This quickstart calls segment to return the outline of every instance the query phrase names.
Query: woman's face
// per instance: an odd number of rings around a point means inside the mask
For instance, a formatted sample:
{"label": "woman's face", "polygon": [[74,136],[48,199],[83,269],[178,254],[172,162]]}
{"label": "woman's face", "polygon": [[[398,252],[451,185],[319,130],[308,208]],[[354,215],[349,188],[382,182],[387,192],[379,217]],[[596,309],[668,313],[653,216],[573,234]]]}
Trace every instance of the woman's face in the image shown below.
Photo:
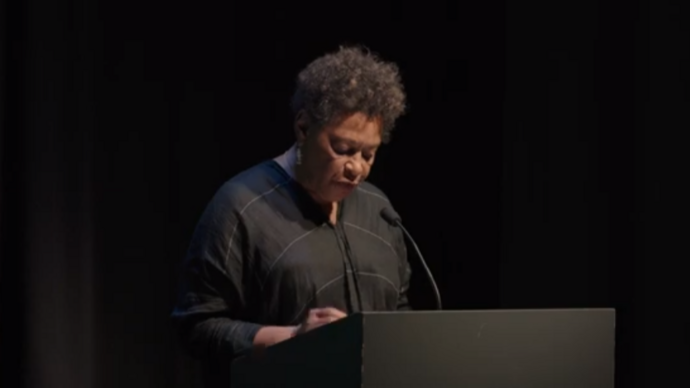
{"label": "woman's face", "polygon": [[362,182],[366,179],[374,162],[376,152],[382,141],[382,130],[380,120],[372,119],[361,113],[355,113],[320,130],[304,131],[299,128],[306,128],[306,123],[297,122],[297,140],[301,147],[302,157],[301,174],[303,178],[301,182],[314,198],[318,202],[325,204],[338,202],[346,197]]}

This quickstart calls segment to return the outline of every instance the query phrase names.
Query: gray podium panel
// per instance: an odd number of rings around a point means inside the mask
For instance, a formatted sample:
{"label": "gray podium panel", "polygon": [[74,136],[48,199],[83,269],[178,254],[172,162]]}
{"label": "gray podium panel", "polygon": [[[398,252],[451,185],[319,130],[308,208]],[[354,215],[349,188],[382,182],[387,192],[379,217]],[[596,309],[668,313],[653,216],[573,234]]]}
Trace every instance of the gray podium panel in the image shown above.
{"label": "gray podium panel", "polygon": [[614,388],[615,311],[611,309],[564,309],[560,310],[506,310],[411,312],[376,312],[356,314],[342,320],[269,348],[259,357],[242,357],[234,362],[232,368],[232,388],[259,387],[354,387],[363,388],[412,387],[435,388],[456,387],[479,388]]}

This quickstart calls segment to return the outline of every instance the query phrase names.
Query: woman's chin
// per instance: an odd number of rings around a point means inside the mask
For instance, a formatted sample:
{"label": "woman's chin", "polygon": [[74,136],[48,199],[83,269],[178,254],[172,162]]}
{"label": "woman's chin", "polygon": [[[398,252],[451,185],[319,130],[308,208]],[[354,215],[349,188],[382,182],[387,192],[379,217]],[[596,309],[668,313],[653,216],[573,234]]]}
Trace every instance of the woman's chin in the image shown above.
{"label": "woman's chin", "polygon": [[332,197],[337,199],[333,202],[338,202],[344,199],[348,196],[355,190],[357,186],[348,184],[340,183],[333,184]]}
{"label": "woman's chin", "polygon": [[315,196],[315,198],[318,197],[317,202],[322,203],[336,203],[341,201],[348,197],[357,187],[356,185],[351,185],[339,183],[334,183],[329,185],[319,192],[319,195]]}

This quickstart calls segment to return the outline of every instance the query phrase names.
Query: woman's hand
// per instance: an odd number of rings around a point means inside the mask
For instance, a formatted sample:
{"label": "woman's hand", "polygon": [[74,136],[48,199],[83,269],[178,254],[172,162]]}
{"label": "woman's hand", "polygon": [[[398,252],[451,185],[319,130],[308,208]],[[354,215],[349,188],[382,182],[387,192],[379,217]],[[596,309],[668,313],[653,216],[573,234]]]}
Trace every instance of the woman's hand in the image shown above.
{"label": "woman's hand", "polygon": [[346,317],[348,315],[337,309],[329,307],[321,308],[311,309],[303,321],[295,330],[293,335],[301,334],[312,330],[319,327],[333,322]]}

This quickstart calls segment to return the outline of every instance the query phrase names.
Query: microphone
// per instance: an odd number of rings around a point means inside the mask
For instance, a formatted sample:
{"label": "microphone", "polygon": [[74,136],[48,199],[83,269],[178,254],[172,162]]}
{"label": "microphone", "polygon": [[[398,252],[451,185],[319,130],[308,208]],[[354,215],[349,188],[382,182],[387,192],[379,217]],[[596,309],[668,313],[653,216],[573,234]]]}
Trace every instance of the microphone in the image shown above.
{"label": "microphone", "polygon": [[416,243],[404,226],[402,225],[400,216],[395,211],[390,208],[383,208],[380,213],[383,219],[393,226],[399,227],[412,244],[425,270],[428,278],[433,288],[435,293],[437,309],[442,311],[442,306],[440,293],[432,274],[427,265]]}

